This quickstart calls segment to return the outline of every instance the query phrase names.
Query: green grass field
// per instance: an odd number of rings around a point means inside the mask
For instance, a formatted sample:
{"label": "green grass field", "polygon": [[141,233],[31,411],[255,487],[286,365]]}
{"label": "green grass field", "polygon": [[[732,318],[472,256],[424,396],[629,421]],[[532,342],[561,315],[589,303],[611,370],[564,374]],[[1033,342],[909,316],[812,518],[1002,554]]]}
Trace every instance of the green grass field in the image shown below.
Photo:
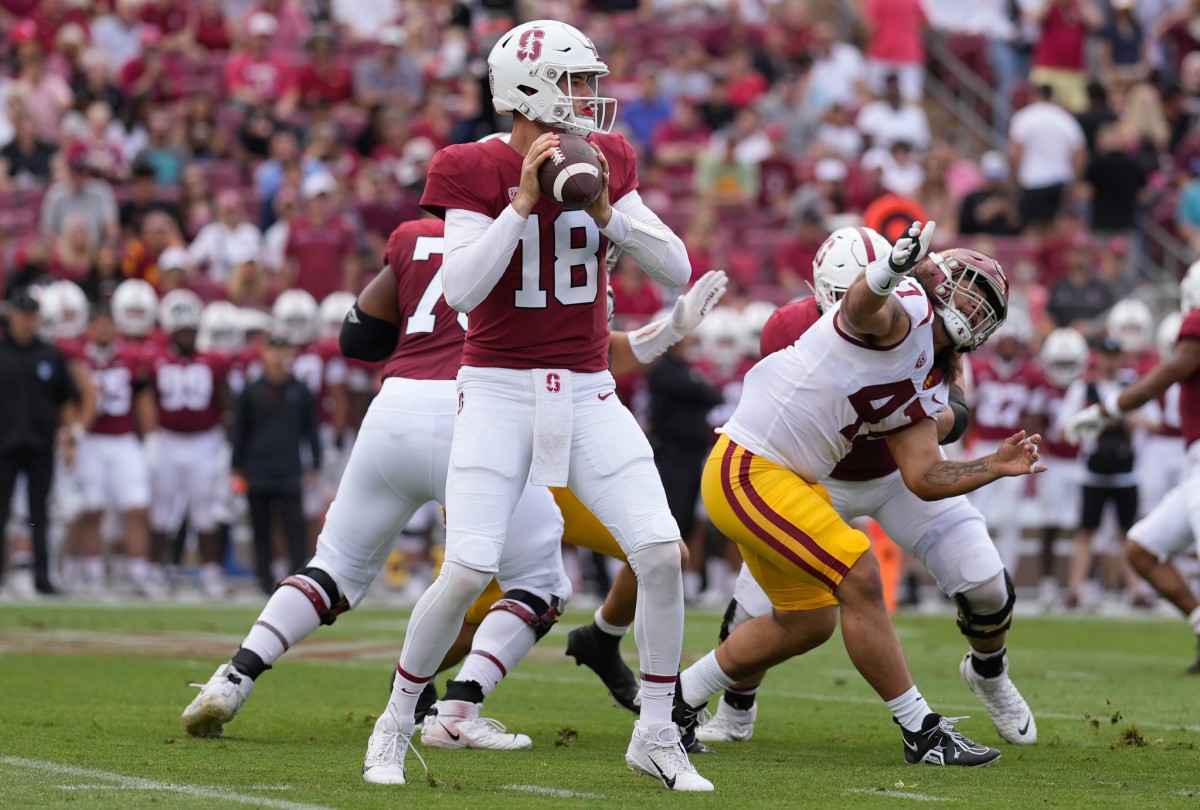
{"label": "green grass field", "polygon": [[[1193,649],[1181,621],[1018,619],[1011,672],[1037,715],[1040,743],[1027,749],[1008,746],[996,767],[968,770],[904,765],[900,739],[888,713],[853,670],[838,640],[773,672],[763,689],[756,737],[695,761],[718,788],[714,795],[673,795],[651,779],[627,771],[622,760],[634,716],[612,706],[600,682],[562,655],[567,630],[588,616],[582,609],[570,613],[490,699],[485,713],[534,738],[534,749],[518,753],[427,750],[433,784],[423,780],[416,756],[408,755],[410,785],[393,788],[363,784],[359,772],[371,723],[383,705],[405,615],[379,607],[345,615],[263,676],[242,712],[219,741],[183,737],[178,716],[195,692],[187,682],[202,682],[234,649],[257,612],[255,607],[6,605],[0,611],[0,807],[208,807],[246,805],[293,808],[616,806],[620,805],[741,807],[906,805],[914,801],[959,802],[988,807],[1200,807],[1199,680],[1180,674]],[[995,729],[956,673],[965,645],[949,617],[898,617],[897,622],[916,680],[933,707],[948,715],[972,715],[960,728],[975,739],[999,745]],[[689,616],[684,658],[690,661],[711,647],[719,617],[698,612]]]}

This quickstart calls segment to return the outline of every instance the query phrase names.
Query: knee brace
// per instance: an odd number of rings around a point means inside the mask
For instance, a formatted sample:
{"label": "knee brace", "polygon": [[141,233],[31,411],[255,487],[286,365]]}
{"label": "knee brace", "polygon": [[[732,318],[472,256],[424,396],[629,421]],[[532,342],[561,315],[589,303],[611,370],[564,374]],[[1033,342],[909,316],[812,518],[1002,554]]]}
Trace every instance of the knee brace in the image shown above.
{"label": "knee brace", "polygon": [[[295,588],[305,595],[310,601],[324,625],[332,625],[340,614],[350,609],[349,601],[340,593],[335,582],[327,572],[315,567],[306,567],[287,577],[278,584],[277,588],[287,586]],[[328,597],[330,607],[326,607],[324,597]],[[315,582],[324,593],[323,594],[312,584]]]}
{"label": "knee brace", "polygon": [[719,629],[719,642],[724,642],[732,631],[736,626],[735,619],[737,613],[738,605],[736,598],[730,600],[722,619],[722,622]]}
{"label": "knee brace", "polygon": [[563,609],[562,599],[553,595],[549,604],[539,597],[525,590],[515,589],[505,593],[504,597],[492,605],[489,612],[500,610],[509,612],[517,616],[534,630],[538,641],[544,636],[556,622]]}
{"label": "knee brace", "polygon": [[[955,594],[954,598],[958,606],[958,624],[962,633],[968,637],[983,639],[993,638],[1007,631],[1011,625],[1015,600],[1015,590],[1013,582],[1008,572],[1004,570],[1003,577],[1006,595],[1003,605],[1000,609],[987,613],[973,610],[970,598],[964,593]],[[976,601],[981,601],[978,596]]]}

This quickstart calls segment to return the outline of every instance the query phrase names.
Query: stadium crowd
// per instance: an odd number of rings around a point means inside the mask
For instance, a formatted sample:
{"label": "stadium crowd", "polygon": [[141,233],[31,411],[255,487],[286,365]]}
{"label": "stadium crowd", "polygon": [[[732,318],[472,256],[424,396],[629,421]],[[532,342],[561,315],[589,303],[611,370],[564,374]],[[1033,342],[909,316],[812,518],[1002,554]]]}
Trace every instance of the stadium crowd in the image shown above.
{"label": "stadium crowd", "polygon": [[[767,317],[775,306],[811,293],[813,261],[832,230],[865,223],[885,233],[895,221],[936,220],[938,242],[970,245],[998,257],[1008,271],[1015,315],[978,370],[973,437],[990,444],[998,431],[1043,425],[1051,436],[1063,397],[1079,408],[1171,342],[1159,277],[1146,272],[1148,219],[1200,252],[1200,2],[1163,0],[978,0],[865,0],[853,4],[858,26],[839,26],[834,4],[810,0],[504,2],[500,0],[0,0],[0,266],[7,296],[16,301],[35,288],[43,335],[59,343],[83,387],[84,422],[63,438],[54,488],[50,544],[62,560],[25,579],[34,556],[25,544],[11,542],[10,594],[127,587],[157,597],[169,588],[162,566],[183,560],[189,534],[198,535],[198,583],[208,598],[224,596],[241,523],[269,533],[262,493],[274,493],[291,537],[301,510],[309,543],[336,486],[340,460],[378,383],[378,368],[346,361],[337,351],[337,328],[356,295],[382,265],[387,238],[398,223],[417,218],[426,169],[436,150],[506,128],[491,108],[484,57],[515,18],[554,17],[586,28],[611,69],[603,88],[619,101],[617,126],[638,152],[641,196],[684,238],[696,279],[712,267],[726,268],[731,289],[685,357],[712,389],[708,425],[720,426],[732,411]],[[1045,527],[1023,581],[1041,581],[1049,604],[1065,583],[1067,606],[1097,601],[1089,586],[1091,531],[1117,539],[1130,522],[1128,499],[1112,529],[1044,486],[1044,497],[1013,513],[1011,491],[979,494],[1013,573],[1022,564],[1022,532]],[[318,411],[320,437],[287,469],[255,474],[247,386],[280,362],[304,385]],[[925,102],[929,35],[944,41],[995,94],[982,113],[1004,134],[1007,150],[986,149]],[[689,598],[726,602],[735,572],[705,519],[693,526]],[[665,287],[619,263],[612,278],[617,328],[639,327],[671,302]],[[1183,453],[1169,398],[1129,424],[1131,446],[1158,459]],[[425,520],[405,542],[394,567],[422,592],[438,520]],[[621,379],[620,391],[651,431],[664,394],[641,374]],[[265,590],[305,554],[271,551],[271,537],[258,536],[258,580]],[[210,494],[179,492],[172,469],[205,465]],[[1077,529],[1075,557],[1065,580],[1055,566],[1053,542]],[[1138,488],[1136,468],[1096,474],[1089,487]],[[205,370],[171,361],[193,328]],[[1143,475],[1140,514],[1170,487]],[[1146,602],[1135,580],[1114,564],[1109,583]],[[171,420],[180,402],[207,415],[195,425]],[[1062,465],[1076,470],[1075,449],[1057,442]]]}

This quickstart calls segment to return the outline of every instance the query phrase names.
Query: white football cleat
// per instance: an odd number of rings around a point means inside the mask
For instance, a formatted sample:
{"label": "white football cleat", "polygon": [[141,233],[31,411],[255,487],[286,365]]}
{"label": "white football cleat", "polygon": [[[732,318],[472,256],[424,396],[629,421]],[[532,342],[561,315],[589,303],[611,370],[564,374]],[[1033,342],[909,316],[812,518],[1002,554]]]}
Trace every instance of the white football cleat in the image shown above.
{"label": "white football cleat", "polygon": [[714,791],[714,785],[699,774],[691,763],[680,741],[679,730],[674,723],[655,724],[644,728],[639,721],[635,726],[625,759],[631,769],[642,771],[659,779],[667,788],[678,791]]}
{"label": "white football cleat", "polygon": [[748,710],[737,709],[721,699],[718,704],[718,709],[711,719],[696,728],[696,738],[703,742],[732,742],[749,740],[753,733],[757,712],[757,702]]}
{"label": "white football cleat", "polygon": [[1028,705],[1008,676],[1008,661],[1005,657],[1001,676],[993,678],[985,678],[976,672],[971,661],[972,656],[969,652],[960,664],[960,674],[991,716],[998,732],[1003,739],[1011,744],[1026,745],[1035,743],[1037,739],[1036,723]]}
{"label": "white football cleat", "polygon": [[200,687],[201,691],[184,710],[182,717],[183,730],[189,735],[200,737],[220,737],[225,724],[232,720],[252,691],[254,684],[252,679],[236,670],[232,663],[225,663],[219,667],[206,684],[192,684]]}
{"label": "white football cleat", "polygon": [[405,756],[410,746],[415,723],[411,717],[401,720],[396,716],[394,708],[390,704],[377,721],[368,742],[368,747],[363,766],[363,778],[367,783],[402,785],[406,783],[404,762]]}
{"label": "white football cleat", "polygon": [[465,701],[443,701],[436,703],[436,711],[426,715],[421,731],[421,741],[423,746],[451,749],[471,748],[497,750],[519,750],[531,748],[532,742],[528,735],[508,733],[504,725],[494,719],[478,717],[482,704],[469,703]]}

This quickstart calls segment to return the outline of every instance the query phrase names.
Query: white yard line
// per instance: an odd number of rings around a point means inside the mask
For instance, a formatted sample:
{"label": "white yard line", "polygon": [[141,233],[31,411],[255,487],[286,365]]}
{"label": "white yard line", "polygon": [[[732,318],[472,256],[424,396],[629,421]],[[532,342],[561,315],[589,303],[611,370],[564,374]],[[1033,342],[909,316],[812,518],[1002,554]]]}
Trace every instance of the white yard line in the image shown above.
{"label": "white yard line", "polygon": [[915,793],[893,790],[865,788],[852,788],[845,792],[851,793],[892,798],[920,801],[935,802],[951,802],[956,800],[950,798],[933,796],[919,793]]}
{"label": "white yard line", "polygon": [[[123,775],[118,773],[78,767],[61,763],[10,756],[0,755],[0,766],[43,771],[58,775],[65,775],[99,781],[106,784],[100,786],[84,785],[58,785],[57,787],[72,790],[99,788],[106,789],[177,793],[192,797],[277,808],[281,810],[329,810],[322,806],[261,797],[236,792],[230,789],[179,784]],[[264,790],[274,790],[278,787],[259,786]]]}
{"label": "white yard line", "polygon": [[602,794],[579,792],[561,789],[532,785],[506,785],[501,789],[561,798],[606,799],[606,796]]}

